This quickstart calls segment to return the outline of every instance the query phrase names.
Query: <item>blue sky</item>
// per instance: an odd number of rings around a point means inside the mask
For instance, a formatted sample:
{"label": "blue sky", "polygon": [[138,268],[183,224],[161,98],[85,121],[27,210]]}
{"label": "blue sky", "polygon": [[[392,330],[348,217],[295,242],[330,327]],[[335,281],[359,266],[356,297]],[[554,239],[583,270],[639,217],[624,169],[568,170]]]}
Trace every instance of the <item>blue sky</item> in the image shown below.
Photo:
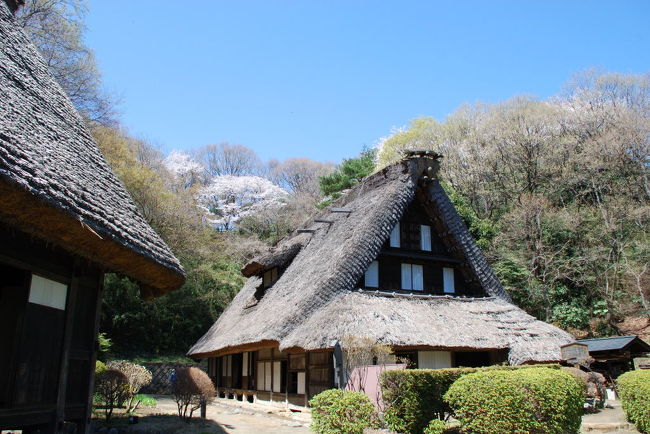
{"label": "blue sky", "polygon": [[624,73],[650,72],[650,1],[476,1],[470,2],[325,0],[241,1],[89,0],[87,44],[94,49],[107,88],[121,96],[121,119],[130,132],[153,142],[165,152],[225,141],[252,147],[263,159],[301,157],[334,162],[356,155],[364,145],[371,146],[396,127],[422,114],[442,119],[464,102],[499,102],[519,93],[546,97],[559,92],[563,83],[575,72],[592,67]]}

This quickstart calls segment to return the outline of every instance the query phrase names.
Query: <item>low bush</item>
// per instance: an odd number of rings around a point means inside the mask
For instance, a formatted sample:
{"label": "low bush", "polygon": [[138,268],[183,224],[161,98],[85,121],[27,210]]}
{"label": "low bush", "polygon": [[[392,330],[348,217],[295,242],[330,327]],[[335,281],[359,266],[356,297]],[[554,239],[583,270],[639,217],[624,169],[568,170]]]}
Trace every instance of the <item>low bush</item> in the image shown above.
{"label": "low bush", "polygon": [[429,422],[428,426],[424,429],[423,434],[444,434],[447,428],[447,426],[445,422],[441,420],[438,419],[434,419]]}
{"label": "low bush", "polygon": [[192,416],[194,411],[200,408],[202,404],[207,404],[213,401],[216,391],[214,385],[208,375],[200,369],[195,367],[179,368],[175,370],[172,387],[175,402],[177,403],[179,418],[189,422]]}
{"label": "low bush", "polygon": [[140,403],[140,401],[136,399],[136,397],[141,388],[147,385],[152,381],[152,373],[144,367],[124,360],[119,361],[112,361],[107,364],[107,368],[117,370],[123,373],[127,379],[127,387],[124,388],[124,393],[120,402],[120,405],[124,405],[128,414],[136,410]]}
{"label": "low bush", "polygon": [[95,386],[96,395],[99,399],[97,400],[102,403],[104,407],[106,420],[108,421],[112,415],[113,409],[119,406],[119,403],[123,398],[125,391],[128,387],[128,381],[126,376],[121,371],[108,368],[96,375]]}
{"label": "low bush", "polygon": [[96,375],[105,370],[106,370],[106,365],[101,361],[97,360],[95,364],[95,375]]}
{"label": "low bush", "polygon": [[484,371],[466,375],[456,381],[449,389],[444,398],[452,408],[464,431],[476,433],[511,432],[554,433],[576,433],[580,427],[584,396],[582,388],[570,373],[546,368]]}
{"label": "low bush", "polygon": [[650,371],[636,370],[621,374],[617,380],[617,390],[622,403],[623,408],[629,421],[635,424],[637,429],[641,432],[646,433],[650,433]]}
{"label": "low bush", "polygon": [[462,376],[479,371],[517,370],[543,366],[554,369],[561,368],[556,363],[547,365],[517,366],[493,366],[482,368],[458,368],[427,370],[423,369],[385,371],[380,377],[384,409],[384,420],[392,431],[404,433],[421,433],[428,425],[432,419],[445,419],[452,411],[448,404],[444,401],[443,397],[453,383]]}
{"label": "low bush", "polygon": [[443,419],[451,410],[443,400],[443,396],[454,382],[462,376],[478,370],[474,368],[455,368],[449,369],[426,370],[422,369],[385,371],[381,376],[382,397],[384,406],[384,420],[392,431],[404,433],[421,433],[427,426],[432,419]]}
{"label": "low bush", "polygon": [[362,434],[365,428],[379,428],[378,417],[374,407],[368,396],[363,393],[359,392],[335,389],[331,389],[321,392],[309,401],[312,411],[312,422],[310,428],[315,432],[321,434],[332,434],[339,433]]}

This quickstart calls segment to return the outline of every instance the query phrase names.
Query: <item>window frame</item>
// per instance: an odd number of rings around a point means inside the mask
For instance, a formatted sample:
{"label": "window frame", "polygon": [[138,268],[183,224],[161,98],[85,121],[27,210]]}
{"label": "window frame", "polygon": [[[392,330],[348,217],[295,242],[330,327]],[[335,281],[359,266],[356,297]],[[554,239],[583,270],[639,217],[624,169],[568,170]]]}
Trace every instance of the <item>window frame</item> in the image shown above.
{"label": "window frame", "polygon": [[[421,264],[406,263],[402,262],[400,268],[400,289],[402,290],[424,292],[424,266]],[[415,279],[416,276],[420,278],[417,280],[418,286]],[[408,284],[406,279],[408,275]],[[415,270],[419,270],[419,272],[413,271]]]}

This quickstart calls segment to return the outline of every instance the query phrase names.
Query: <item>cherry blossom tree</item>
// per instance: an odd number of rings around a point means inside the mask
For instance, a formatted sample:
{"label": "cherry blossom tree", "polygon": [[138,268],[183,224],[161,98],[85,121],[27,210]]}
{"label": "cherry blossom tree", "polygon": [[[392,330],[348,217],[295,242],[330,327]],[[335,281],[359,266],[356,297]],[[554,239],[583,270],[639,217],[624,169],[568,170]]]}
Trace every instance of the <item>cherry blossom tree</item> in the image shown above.
{"label": "cherry blossom tree", "polygon": [[199,191],[198,198],[199,205],[207,212],[208,222],[219,230],[224,231],[234,229],[242,218],[271,211],[276,210],[286,205],[289,195],[286,191],[263,178],[255,176],[242,176],[222,175],[213,177],[210,183]]}
{"label": "cherry blossom tree", "polygon": [[201,179],[205,170],[203,165],[196,161],[189,155],[185,153],[176,151],[172,151],[163,162],[165,167],[173,176],[179,185],[183,188],[188,188],[198,183]]}

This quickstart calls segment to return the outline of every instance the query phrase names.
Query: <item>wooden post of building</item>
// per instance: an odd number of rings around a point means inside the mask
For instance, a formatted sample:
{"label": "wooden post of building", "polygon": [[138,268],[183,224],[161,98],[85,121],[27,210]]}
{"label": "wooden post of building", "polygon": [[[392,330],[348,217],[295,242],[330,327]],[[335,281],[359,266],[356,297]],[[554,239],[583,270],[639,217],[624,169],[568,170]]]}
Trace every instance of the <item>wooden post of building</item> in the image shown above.
{"label": "wooden post of building", "polygon": [[79,277],[80,269],[79,260],[76,258],[72,270],[70,282],[67,293],[64,332],[61,355],[60,364],[56,411],[52,431],[57,433],[63,431],[63,427],[66,399],[66,391],[68,379],[70,345],[71,345],[76,308],[77,293],[79,285]]}
{"label": "wooden post of building", "polygon": [[90,359],[89,374],[89,386],[88,395],[85,408],[85,413],[84,422],[81,427],[78,427],[78,434],[86,433],[91,424],[91,412],[95,377],[94,379],[95,366],[99,349],[98,333],[99,333],[101,307],[104,287],[104,274],[100,272],[98,278],[99,282],[97,284],[98,289],[96,302],[94,307],[95,311],[94,322],[94,327],[92,337],[93,341],[92,352]]}
{"label": "wooden post of building", "polygon": [[310,378],[309,374],[310,370],[309,352],[307,350],[305,353],[305,397],[304,406],[308,408],[309,397],[310,399],[309,392],[309,386]]}
{"label": "wooden post of building", "polygon": [[270,364],[271,368],[271,384],[269,393],[270,395],[269,400],[271,404],[273,401],[273,396],[274,376],[274,350],[275,349],[271,348],[271,360]]}

